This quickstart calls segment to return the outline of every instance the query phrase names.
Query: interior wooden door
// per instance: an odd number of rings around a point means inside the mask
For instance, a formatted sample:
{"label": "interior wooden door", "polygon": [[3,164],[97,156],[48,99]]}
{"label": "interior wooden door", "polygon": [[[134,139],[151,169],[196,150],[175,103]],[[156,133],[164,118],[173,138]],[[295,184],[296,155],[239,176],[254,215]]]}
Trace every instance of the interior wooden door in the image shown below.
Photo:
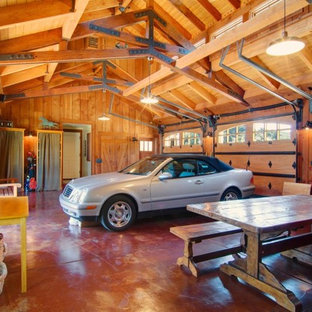
{"label": "interior wooden door", "polygon": [[63,137],[63,180],[68,180],[78,178],[81,176],[81,150],[82,148],[81,143],[82,135],[81,131],[70,131],[64,130]]}

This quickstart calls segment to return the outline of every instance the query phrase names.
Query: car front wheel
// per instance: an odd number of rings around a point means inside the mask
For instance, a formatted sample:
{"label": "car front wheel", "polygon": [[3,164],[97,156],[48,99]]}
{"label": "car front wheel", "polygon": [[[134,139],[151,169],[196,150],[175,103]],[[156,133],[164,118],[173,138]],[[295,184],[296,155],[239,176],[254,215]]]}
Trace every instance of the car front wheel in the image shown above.
{"label": "car front wheel", "polygon": [[241,195],[239,191],[233,188],[230,188],[226,190],[223,194],[221,198],[222,201],[226,201],[233,200],[241,199]]}
{"label": "car front wheel", "polygon": [[102,225],[109,231],[122,231],[128,228],[134,221],[136,217],[136,208],[134,203],[129,197],[122,195],[118,195],[120,196],[115,196],[111,198],[104,204],[101,212],[101,216],[100,220]]}

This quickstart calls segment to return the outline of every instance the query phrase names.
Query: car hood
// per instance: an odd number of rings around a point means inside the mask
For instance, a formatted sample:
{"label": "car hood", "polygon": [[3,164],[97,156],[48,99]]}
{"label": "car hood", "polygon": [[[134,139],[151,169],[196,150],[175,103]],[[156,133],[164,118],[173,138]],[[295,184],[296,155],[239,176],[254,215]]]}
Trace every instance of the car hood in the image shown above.
{"label": "car hood", "polygon": [[131,181],[143,178],[146,176],[141,176],[121,173],[117,172],[112,172],[110,173],[98,174],[72,180],[69,184],[75,188],[85,188],[90,189],[107,185],[111,184],[124,182]]}

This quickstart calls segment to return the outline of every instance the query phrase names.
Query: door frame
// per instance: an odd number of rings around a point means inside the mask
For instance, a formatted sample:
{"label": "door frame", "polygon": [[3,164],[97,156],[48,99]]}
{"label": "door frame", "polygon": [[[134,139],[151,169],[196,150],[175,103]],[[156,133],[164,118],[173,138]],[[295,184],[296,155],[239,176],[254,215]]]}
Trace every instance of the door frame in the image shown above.
{"label": "door frame", "polygon": [[[79,177],[83,176],[82,175],[82,130],[78,129],[65,129],[67,128],[63,129],[64,134],[66,132],[71,132],[80,133],[80,156],[79,173]],[[63,151],[64,149],[64,135],[63,137]],[[63,157],[62,159],[62,166],[63,164]],[[64,151],[63,152],[64,154]]]}

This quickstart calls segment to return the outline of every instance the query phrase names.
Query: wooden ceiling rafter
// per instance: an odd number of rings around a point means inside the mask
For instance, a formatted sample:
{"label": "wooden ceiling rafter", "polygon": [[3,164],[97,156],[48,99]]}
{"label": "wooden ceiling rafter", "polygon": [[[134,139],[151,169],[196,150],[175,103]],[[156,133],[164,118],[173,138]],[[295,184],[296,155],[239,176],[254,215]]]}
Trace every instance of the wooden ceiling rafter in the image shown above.
{"label": "wooden ceiling rafter", "polygon": [[[276,91],[280,87],[280,83],[270,77],[259,71],[255,69],[254,70],[261,79],[272,89]],[[251,58],[251,60],[267,70],[271,71],[268,67],[259,57],[255,56],[256,57]]]}
{"label": "wooden ceiling rafter", "polygon": [[192,90],[193,91],[197,94],[207,102],[211,105],[208,106],[214,105],[216,104],[217,98],[214,96],[204,88],[196,82],[194,81],[189,83],[188,84],[188,85]]}
{"label": "wooden ceiling rafter", "polygon": [[185,5],[179,0],[171,0],[171,3],[186,17],[190,20],[192,24],[196,26],[200,31],[204,31],[206,28],[205,24]]}
{"label": "wooden ceiling rafter", "polygon": [[186,107],[190,109],[194,109],[196,105],[197,104],[192,101],[186,96],[181,92],[177,90],[172,90],[168,92],[179,102]]}
{"label": "wooden ceiling rafter", "polygon": [[205,9],[208,13],[212,15],[213,18],[217,21],[221,20],[222,16],[220,12],[207,0],[197,0]]}
{"label": "wooden ceiling rafter", "polygon": [[[195,50],[177,60],[176,65],[177,68],[181,69],[194,63],[203,58],[212,54],[233,43],[278,21],[283,18],[283,3],[278,3],[273,8],[269,8],[265,16],[261,15],[258,15],[251,19],[236,27],[236,29],[225,33],[221,38],[217,38],[201,46]],[[124,95],[128,95],[147,86],[148,84],[153,83],[166,77],[172,73],[168,68],[162,68],[148,78],[150,79],[143,79],[136,84],[128,88],[124,93]],[[290,14],[307,6],[306,0],[289,0],[287,9],[289,14]]]}
{"label": "wooden ceiling rafter", "polygon": [[7,6],[1,8],[0,13],[0,29],[5,29],[9,28],[14,27],[21,24],[30,23],[34,21],[39,21],[43,22],[48,19],[53,19],[58,16],[69,16],[73,15],[72,8],[72,0],[48,0],[44,1],[38,1],[20,4],[16,4]]}

